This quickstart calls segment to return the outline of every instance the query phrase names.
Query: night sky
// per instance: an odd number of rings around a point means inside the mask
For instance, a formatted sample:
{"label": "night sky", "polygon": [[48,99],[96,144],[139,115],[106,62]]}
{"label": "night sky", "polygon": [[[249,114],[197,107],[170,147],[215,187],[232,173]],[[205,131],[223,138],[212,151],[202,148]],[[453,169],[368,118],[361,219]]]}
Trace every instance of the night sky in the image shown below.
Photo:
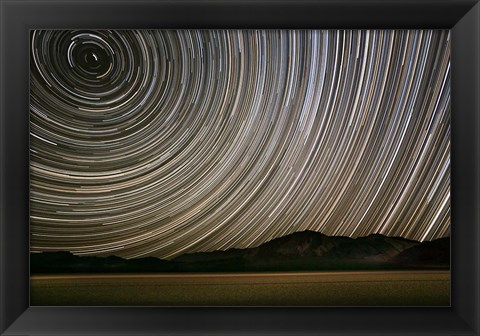
{"label": "night sky", "polygon": [[330,235],[357,237],[377,233],[423,241],[450,235],[450,32],[437,30],[314,31],[302,30],[162,30],[154,31],[36,31],[32,33],[30,123],[30,191],[31,251],[70,251],[79,255],[116,255],[128,258],[151,256],[170,258],[189,252],[256,246],[273,238],[308,229]]}

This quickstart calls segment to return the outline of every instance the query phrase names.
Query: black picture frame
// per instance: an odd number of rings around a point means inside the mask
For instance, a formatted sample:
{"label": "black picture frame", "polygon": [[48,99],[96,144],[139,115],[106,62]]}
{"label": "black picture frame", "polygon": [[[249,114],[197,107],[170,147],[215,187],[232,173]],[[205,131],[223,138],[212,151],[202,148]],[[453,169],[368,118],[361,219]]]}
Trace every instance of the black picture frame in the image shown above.
{"label": "black picture frame", "polygon": [[[480,5],[477,0],[274,0],[175,0],[83,0],[0,0],[0,110],[1,143],[0,170],[1,203],[0,216],[0,335],[286,335],[479,335],[480,326],[479,253],[480,238],[479,219],[479,201],[480,129],[479,125],[480,67]],[[177,28],[332,28],[451,29],[452,60],[452,133],[451,144],[452,264],[451,269],[452,307],[360,308],[216,308],[54,307],[29,307],[29,133],[28,129],[29,97],[29,33],[31,29],[70,29],[74,28],[146,29]]]}

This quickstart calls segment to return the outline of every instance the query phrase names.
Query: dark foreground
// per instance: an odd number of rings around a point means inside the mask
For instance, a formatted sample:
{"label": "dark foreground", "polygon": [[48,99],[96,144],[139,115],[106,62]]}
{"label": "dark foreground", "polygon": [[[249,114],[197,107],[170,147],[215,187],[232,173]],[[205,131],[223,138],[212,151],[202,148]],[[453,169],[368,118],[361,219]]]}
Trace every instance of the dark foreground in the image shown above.
{"label": "dark foreground", "polygon": [[379,271],[267,273],[191,274],[104,274],[82,275],[44,275],[31,277],[31,306],[76,306],[80,305],[95,306],[450,306],[450,271],[428,271]]}

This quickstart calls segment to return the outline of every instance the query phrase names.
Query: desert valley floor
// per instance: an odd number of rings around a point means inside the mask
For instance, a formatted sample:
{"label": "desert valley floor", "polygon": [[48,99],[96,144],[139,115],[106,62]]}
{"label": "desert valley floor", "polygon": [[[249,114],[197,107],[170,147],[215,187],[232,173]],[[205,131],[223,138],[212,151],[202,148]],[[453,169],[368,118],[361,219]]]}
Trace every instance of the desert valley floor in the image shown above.
{"label": "desert valley floor", "polygon": [[43,275],[35,275],[31,277],[31,293],[30,300],[32,306],[450,306],[450,274],[449,270],[403,271],[368,271],[253,273],[139,274]]}

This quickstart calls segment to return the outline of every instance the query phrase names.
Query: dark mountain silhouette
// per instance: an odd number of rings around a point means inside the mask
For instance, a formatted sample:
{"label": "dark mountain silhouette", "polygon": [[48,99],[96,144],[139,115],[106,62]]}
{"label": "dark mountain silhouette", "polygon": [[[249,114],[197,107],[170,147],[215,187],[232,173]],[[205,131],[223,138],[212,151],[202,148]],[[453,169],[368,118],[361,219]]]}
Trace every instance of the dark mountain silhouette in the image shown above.
{"label": "dark mountain silhouette", "polygon": [[384,269],[410,269],[449,268],[450,252],[450,238],[444,238],[422,243],[398,237],[391,237],[375,234],[354,239],[340,236],[328,236],[314,231],[302,231],[274,239],[257,247],[242,249],[231,249],[224,251],[202,252],[185,254],[168,261],[153,257],[126,260],[119,257],[81,257],[65,252],[31,253],[31,274],[46,273],[62,273],[159,272],[231,272],[256,271],[337,270]]}
{"label": "dark mountain silhouette", "polygon": [[102,257],[88,256],[84,257],[76,256],[68,252],[48,252],[46,253],[32,253],[30,256],[30,268],[32,274],[47,273],[112,273],[133,272],[174,271],[173,262],[152,257],[127,260],[116,256]]}
{"label": "dark mountain silhouette", "polygon": [[439,266],[437,267],[448,266],[450,263],[450,238],[441,238],[431,241],[416,245],[403,251],[392,258],[391,261],[398,264],[414,266],[419,265],[428,265],[432,267]]}
{"label": "dark mountain silhouette", "polygon": [[317,232],[309,231],[302,231],[274,239],[254,248],[240,249],[231,249],[224,251],[202,252],[182,255],[172,260],[178,262],[207,262],[231,259],[234,258],[242,258],[247,260],[264,259],[268,259],[303,258],[320,257],[334,246],[353,239],[345,237],[330,237]]}
{"label": "dark mountain silhouette", "polygon": [[282,258],[286,257],[303,258],[322,257],[332,249],[340,245],[355,239],[340,236],[336,237],[327,236],[318,232],[310,231],[303,231],[301,232],[296,232],[289,235],[277,238],[263,244],[256,248],[248,249],[247,258]]}
{"label": "dark mountain silhouette", "polygon": [[330,250],[325,256],[331,259],[361,259],[376,262],[386,262],[406,249],[418,245],[418,242],[398,237],[389,237],[378,234],[373,234],[368,236],[350,240],[343,243]]}

